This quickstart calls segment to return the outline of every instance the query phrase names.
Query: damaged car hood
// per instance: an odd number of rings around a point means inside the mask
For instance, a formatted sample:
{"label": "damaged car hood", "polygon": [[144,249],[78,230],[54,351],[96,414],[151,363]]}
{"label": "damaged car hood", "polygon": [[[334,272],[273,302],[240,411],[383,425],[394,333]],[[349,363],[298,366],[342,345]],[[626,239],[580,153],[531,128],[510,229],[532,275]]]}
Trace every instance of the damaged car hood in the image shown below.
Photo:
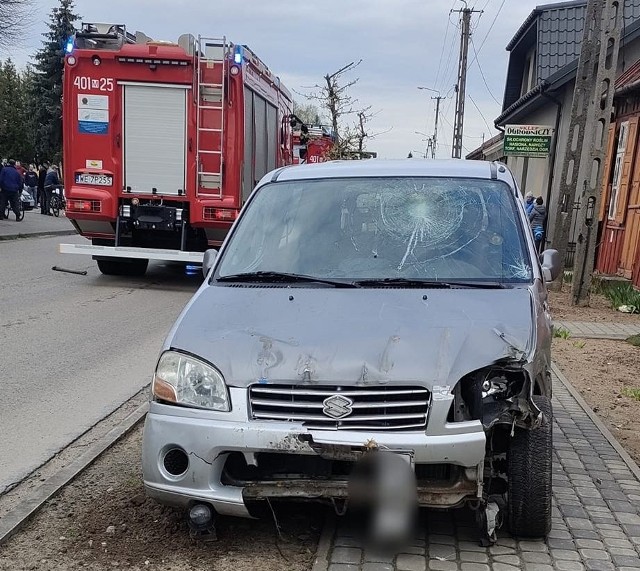
{"label": "damaged car hood", "polygon": [[500,360],[524,360],[533,347],[531,295],[527,288],[483,290],[461,289],[398,289],[388,288],[350,289],[212,285],[202,288],[185,309],[168,338],[165,347],[185,351],[201,357],[218,368],[229,386],[244,387],[257,382],[312,383],[341,385],[418,384],[428,387],[452,386],[465,374]]}

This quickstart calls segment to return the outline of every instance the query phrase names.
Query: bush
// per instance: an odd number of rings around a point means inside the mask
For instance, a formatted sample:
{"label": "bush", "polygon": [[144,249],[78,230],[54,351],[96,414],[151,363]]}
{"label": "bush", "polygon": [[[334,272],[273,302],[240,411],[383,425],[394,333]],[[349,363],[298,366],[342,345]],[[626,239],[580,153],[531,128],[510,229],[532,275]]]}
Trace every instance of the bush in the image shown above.
{"label": "bush", "polygon": [[634,313],[640,313],[640,291],[636,290],[631,283],[617,283],[611,285],[604,289],[603,294],[611,303],[612,306],[615,310],[624,305],[634,307]]}

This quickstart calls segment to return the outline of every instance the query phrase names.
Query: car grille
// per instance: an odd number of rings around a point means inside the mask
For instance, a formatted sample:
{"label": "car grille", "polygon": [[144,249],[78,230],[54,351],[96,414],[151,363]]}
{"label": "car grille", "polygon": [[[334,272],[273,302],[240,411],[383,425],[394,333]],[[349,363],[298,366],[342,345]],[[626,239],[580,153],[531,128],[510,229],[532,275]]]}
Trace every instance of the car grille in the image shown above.
{"label": "car grille", "polygon": [[252,385],[249,392],[251,417],[256,420],[269,420],[301,422],[309,429],[346,430],[380,430],[387,431],[416,430],[426,426],[431,397],[430,391],[423,387],[407,386],[363,387],[269,385]]}

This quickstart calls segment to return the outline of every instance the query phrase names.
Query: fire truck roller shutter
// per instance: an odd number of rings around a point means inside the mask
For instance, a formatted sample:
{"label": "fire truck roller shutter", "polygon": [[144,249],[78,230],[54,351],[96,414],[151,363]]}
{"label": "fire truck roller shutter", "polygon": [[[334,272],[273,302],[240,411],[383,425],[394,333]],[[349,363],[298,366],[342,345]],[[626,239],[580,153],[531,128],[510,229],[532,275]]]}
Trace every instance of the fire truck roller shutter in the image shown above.
{"label": "fire truck roller shutter", "polygon": [[188,86],[131,84],[125,84],[123,88],[124,130],[124,188],[130,187],[133,192],[152,194],[155,187],[157,195],[179,195],[185,188],[186,138],[186,117]]}

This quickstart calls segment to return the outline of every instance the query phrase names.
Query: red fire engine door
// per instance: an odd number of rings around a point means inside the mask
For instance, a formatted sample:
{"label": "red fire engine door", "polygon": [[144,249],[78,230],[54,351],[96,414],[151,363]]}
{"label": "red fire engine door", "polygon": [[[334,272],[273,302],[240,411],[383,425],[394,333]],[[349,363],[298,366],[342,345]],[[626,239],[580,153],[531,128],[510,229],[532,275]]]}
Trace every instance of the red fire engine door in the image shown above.
{"label": "red fire engine door", "polygon": [[124,187],[135,193],[165,195],[179,195],[185,193],[186,183],[186,146],[188,86],[126,83],[123,87],[123,100],[124,162]]}

